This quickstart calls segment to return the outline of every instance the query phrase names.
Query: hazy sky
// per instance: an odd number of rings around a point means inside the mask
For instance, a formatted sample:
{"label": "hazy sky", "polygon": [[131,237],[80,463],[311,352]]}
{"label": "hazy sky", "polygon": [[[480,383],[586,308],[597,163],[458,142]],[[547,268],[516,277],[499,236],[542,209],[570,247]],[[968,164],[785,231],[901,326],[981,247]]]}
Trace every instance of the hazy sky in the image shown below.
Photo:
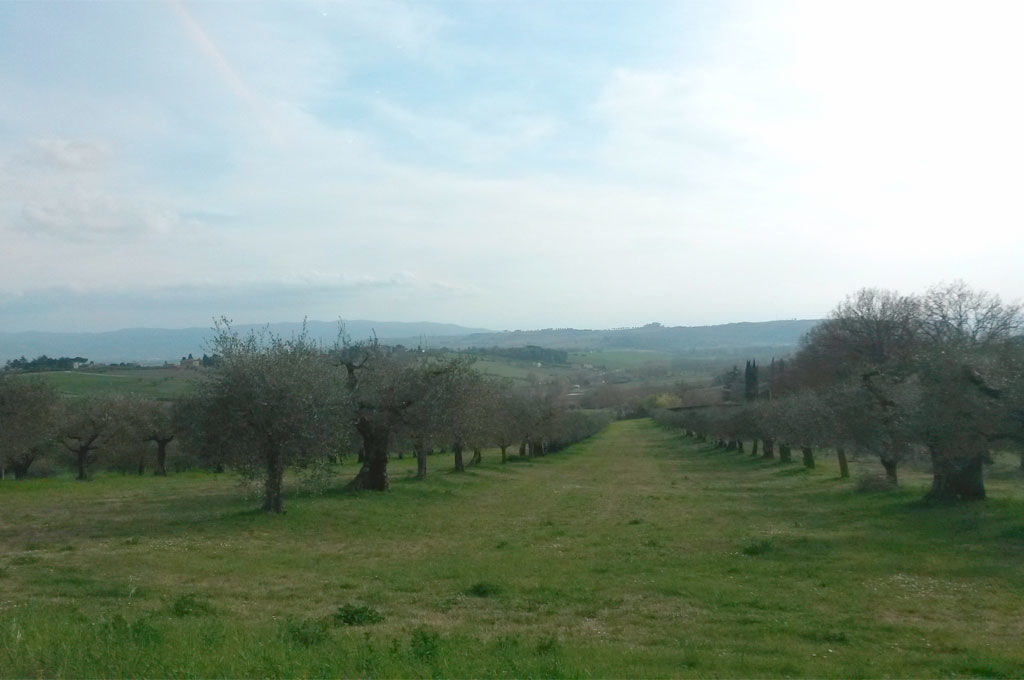
{"label": "hazy sky", "polygon": [[1024,3],[863,2],[385,2],[14,2],[0,2],[0,330],[101,330],[133,326],[205,326],[222,313],[242,322],[351,318],[442,321],[497,328],[626,326],[654,322],[681,325],[822,316],[844,295],[866,285],[913,291],[956,277],[1014,300],[1024,295],[1024,39]]}

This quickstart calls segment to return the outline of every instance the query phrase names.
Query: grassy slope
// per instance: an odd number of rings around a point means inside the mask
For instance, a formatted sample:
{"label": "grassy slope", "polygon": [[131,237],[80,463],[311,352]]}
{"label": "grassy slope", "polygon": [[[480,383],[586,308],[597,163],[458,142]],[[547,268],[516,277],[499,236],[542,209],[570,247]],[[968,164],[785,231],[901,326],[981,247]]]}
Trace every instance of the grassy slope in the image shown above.
{"label": "grassy slope", "polygon": [[[252,675],[635,676],[639,675],[1014,676],[1023,675],[1024,517],[1019,479],[993,483],[993,500],[967,507],[929,509],[915,502],[921,490],[859,496],[824,463],[814,472],[711,451],[645,421],[616,422],[602,436],[546,459],[502,466],[491,461],[464,476],[443,473],[450,459],[436,456],[431,480],[415,482],[407,460],[396,464],[392,494],[288,496],[285,517],[263,517],[228,476],[182,475],[166,479],[107,477],[88,483],[52,480],[0,484],[0,674],[9,676]],[[383,622],[357,628],[324,624],[342,604],[370,605],[385,616]]]}

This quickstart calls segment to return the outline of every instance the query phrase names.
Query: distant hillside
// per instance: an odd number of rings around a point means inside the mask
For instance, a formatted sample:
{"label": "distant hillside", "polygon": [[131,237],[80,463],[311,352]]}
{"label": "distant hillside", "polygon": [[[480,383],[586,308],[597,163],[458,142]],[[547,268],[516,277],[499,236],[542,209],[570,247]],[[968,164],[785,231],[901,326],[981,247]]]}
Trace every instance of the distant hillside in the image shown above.
{"label": "distant hillside", "polygon": [[[817,320],[803,320],[737,323],[696,327],[667,327],[655,324],[634,328],[602,330],[553,329],[496,332],[450,324],[387,322],[356,320],[346,322],[346,330],[352,339],[360,340],[375,336],[385,342],[412,346],[449,347],[454,349],[533,346],[563,350],[640,349],[680,352],[699,350],[734,350],[749,348],[792,350]],[[23,356],[33,358],[43,354],[51,357],[82,356],[97,362],[125,362],[158,363],[177,360],[191,353],[197,357],[211,351],[206,341],[213,335],[210,328],[162,329],[137,328],[100,333],[48,333],[40,332],[0,333],[0,363]],[[312,337],[329,344],[337,338],[337,322],[312,321],[307,324]],[[278,323],[268,326],[272,332],[286,337],[300,330],[301,323]],[[263,326],[239,325],[237,329],[242,332]]]}
{"label": "distant hillside", "polygon": [[[197,357],[210,350],[206,341],[214,334],[210,328],[164,329],[137,328],[99,333],[59,333],[37,332],[0,333],[0,363],[23,356],[33,358],[43,354],[53,357],[66,356],[83,356],[95,362],[127,362],[158,363],[177,360],[191,353]],[[375,334],[379,339],[394,342],[400,341],[418,343],[420,338],[460,336],[489,331],[485,329],[464,327],[458,325],[426,322],[414,323],[354,320],[345,322],[347,332],[353,340],[367,339]],[[309,321],[307,326],[312,337],[329,344],[337,338],[338,322]],[[299,331],[302,323],[277,323],[268,325],[272,332],[287,337]],[[237,325],[236,329],[242,332],[265,327],[255,325]]]}
{"label": "distant hillside", "polygon": [[720,325],[688,327],[681,326],[671,327],[654,324],[633,328],[605,330],[552,329],[526,331],[509,331],[497,333],[479,333],[466,336],[434,339],[453,348],[484,347],[512,347],[532,345],[565,350],[608,349],[643,349],[676,352],[710,349],[769,348],[795,348],[801,337],[819,320],[787,320],[783,321],[733,323]]}

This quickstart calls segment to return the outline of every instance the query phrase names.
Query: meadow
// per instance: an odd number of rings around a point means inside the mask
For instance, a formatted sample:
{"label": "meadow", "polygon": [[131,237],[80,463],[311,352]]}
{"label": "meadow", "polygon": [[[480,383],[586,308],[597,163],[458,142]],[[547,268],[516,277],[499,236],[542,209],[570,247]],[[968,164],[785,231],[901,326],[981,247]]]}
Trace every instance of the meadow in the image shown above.
{"label": "meadow", "polygon": [[151,398],[166,400],[180,397],[187,393],[194,381],[201,379],[204,374],[200,371],[158,367],[134,368],[112,368],[100,367],[79,369],[72,371],[51,371],[27,374],[29,378],[43,380],[64,395],[79,396],[101,393],[135,394]]}
{"label": "meadow", "polygon": [[[823,455],[814,470],[714,449],[646,420],[617,421],[597,436],[552,456],[500,464],[492,451],[465,474],[452,474],[450,456],[432,455],[430,478],[417,482],[413,460],[392,461],[393,490],[386,494],[306,490],[292,478],[283,517],[256,512],[259,503],[230,474],[188,473],[162,478],[100,474],[87,483],[61,478],[0,483],[0,676],[263,676],[622,677],[626,676],[1017,677],[1024,675],[1024,485],[1011,457],[1000,457],[988,474],[989,501],[957,506],[928,506],[920,502],[927,475],[907,472],[900,490],[859,494]],[[855,460],[854,477],[878,464]],[[347,464],[338,471],[338,486],[356,470]]]}

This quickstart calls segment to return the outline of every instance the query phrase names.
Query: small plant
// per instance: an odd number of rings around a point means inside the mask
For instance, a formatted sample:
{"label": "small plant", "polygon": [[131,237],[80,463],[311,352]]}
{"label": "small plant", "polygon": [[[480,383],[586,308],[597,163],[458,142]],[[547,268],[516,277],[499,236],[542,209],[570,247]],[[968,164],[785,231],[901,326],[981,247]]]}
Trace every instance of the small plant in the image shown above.
{"label": "small plant", "polygon": [[347,604],[340,607],[333,615],[333,619],[337,625],[354,626],[370,625],[383,621],[384,617],[380,612],[371,607]]}
{"label": "small plant", "polygon": [[549,654],[554,653],[560,650],[560,644],[556,636],[550,635],[552,636],[544,636],[539,639],[536,645],[536,652],[539,654]]}
{"label": "small plant", "polygon": [[758,539],[750,542],[741,548],[744,555],[753,556],[764,554],[773,548],[771,539]]}
{"label": "small plant", "polygon": [[196,616],[201,616],[212,612],[212,607],[208,601],[195,593],[188,593],[179,596],[171,603],[169,608],[172,615],[177,617]]}
{"label": "small plant", "polygon": [[440,645],[440,637],[438,633],[427,627],[419,627],[413,631],[410,641],[410,651],[413,657],[423,661],[433,660],[437,656]]}
{"label": "small plant", "polygon": [[126,545],[132,546],[140,544],[140,538],[137,536],[132,536],[125,540],[124,543]]}
{"label": "small plant", "polygon": [[498,595],[501,591],[501,587],[495,584],[484,582],[477,582],[467,589],[467,594],[476,597],[486,598]]}
{"label": "small plant", "polygon": [[639,524],[643,523],[643,520],[639,518],[634,518],[629,520],[627,524],[630,525],[639,525]]}
{"label": "small plant", "polygon": [[502,549],[508,546],[510,544],[506,541],[501,541],[495,545],[496,549]]}
{"label": "small plant", "polygon": [[329,635],[326,622],[322,620],[303,620],[301,621],[290,621],[286,623],[283,630],[283,634],[286,641],[295,644],[306,647],[321,644],[327,640]]}

